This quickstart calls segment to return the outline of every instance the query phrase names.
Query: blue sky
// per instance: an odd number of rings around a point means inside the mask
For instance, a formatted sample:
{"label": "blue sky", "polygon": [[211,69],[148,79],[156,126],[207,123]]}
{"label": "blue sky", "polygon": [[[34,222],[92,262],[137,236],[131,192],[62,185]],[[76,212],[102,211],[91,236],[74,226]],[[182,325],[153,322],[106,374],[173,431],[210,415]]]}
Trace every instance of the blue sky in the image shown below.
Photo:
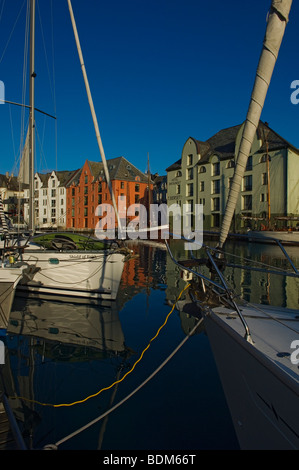
{"label": "blue sky", "polygon": [[[239,124],[245,119],[266,26],[266,17],[271,0],[253,0],[249,2],[234,0],[221,1],[185,0],[108,0],[72,0],[73,7],[105,152],[107,159],[123,155],[142,171],[146,170],[148,152],[152,171],[164,175],[167,167],[180,158],[184,143],[191,136],[203,142],[221,129]],[[77,53],[66,0],[37,0],[36,23],[36,107],[57,116],[57,121],[37,114],[37,140],[36,171],[80,169],[86,159],[98,161],[100,157]],[[299,149],[299,106],[291,103],[291,82],[299,79],[298,45],[299,41],[299,5],[294,0],[284,38],[262,115],[262,120],[269,122],[270,127]],[[4,82],[6,100],[22,102],[26,0],[0,0],[0,80]],[[18,166],[22,116],[20,108],[6,104],[0,106],[1,145],[0,150],[0,173],[16,171]],[[26,101],[28,105],[28,70]]]}

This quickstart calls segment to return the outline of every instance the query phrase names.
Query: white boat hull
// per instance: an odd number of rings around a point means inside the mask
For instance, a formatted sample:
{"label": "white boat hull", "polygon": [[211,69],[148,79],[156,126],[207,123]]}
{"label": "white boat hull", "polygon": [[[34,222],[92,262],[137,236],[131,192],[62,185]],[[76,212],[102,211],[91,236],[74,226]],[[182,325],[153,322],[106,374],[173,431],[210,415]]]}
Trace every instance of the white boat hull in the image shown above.
{"label": "white boat hull", "polygon": [[13,302],[15,295],[16,286],[20,281],[22,277],[23,273],[23,268],[5,267],[1,266],[0,271],[0,329],[6,330]]}
{"label": "white boat hull", "polygon": [[[299,449],[299,393],[298,366],[291,363],[290,357],[291,351],[290,346],[293,340],[298,338],[298,312],[285,309],[262,308],[259,306],[258,311],[251,308],[241,310],[252,332],[253,345],[244,338],[244,329],[238,317],[224,308],[216,308],[209,314],[205,315],[205,325],[233,421],[241,449]],[[262,311],[268,311],[266,316]]]}
{"label": "white boat hull", "polygon": [[41,294],[50,294],[74,297],[115,300],[116,298],[123,270],[125,254],[121,253],[103,251],[89,252],[84,252],[68,251],[64,252],[50,251],[34,251],[26,250],[22,255],[22,261],[29,266],[24,272],[24,276],[18,287],[18,289]]}
{"label": "white boat hull", "polygon": [[88,347],[107,353],[121,354],[126,350],[125,341],[118,313],[117,302],[103,301],[103,303],[95,305],[90,304],[85,299],[83,304],[61,301],[52,295],[51,300],[42,300],[30,296],[25,300],[26,312],[25,316],[23,312],[24,306],[24,299],[20,297],[20,299],[17,298],[12,309],[7,330],[8,334],[20,334],[27,335],[47,341],[54,341],[63,344]]}

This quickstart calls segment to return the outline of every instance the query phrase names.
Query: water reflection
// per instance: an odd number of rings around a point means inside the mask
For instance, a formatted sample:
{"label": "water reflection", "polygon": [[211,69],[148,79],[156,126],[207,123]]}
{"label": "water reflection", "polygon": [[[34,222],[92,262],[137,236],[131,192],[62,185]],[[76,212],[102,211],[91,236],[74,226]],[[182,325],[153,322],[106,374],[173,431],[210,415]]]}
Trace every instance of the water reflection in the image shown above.
{"label": "water reflection", "polygon": [[[132,241],[130,247],[137,255],[125,265],[117,301],[97,304],[76,303],[16,297],[11,314],[6,340],[6,361],[2,369],[2,380],[7,395],[22,397],[10,401],[29,448],[40,448],[49,443],[54,443],[110,408],[115,401],[125,396],[152,372],[194,326],[197,321],[184,296],[160,339],[151,346],[140,367],[125,381],[79,407],[62,408],[44,407],[27,399],[47,403],[68,403],[85,398],[120,379],[132,366],[161,324],[186,283],[164,248]],[[134,427],[124,417],[122,409],[118,412],[66,444],[66,448],[98,449],[135,448],[161,449],[166,448],[235,448],[237,444],[207,340],[201,327],[196,332],[188,350],[176,359],[173,377],[170,368],[156,380],[156,386],[161,383],[161,395],[155,395],[154,404],[164,399],[164,406],[153,421],[150,437],[146,431],[150,417],[146,416],[153,400],[150,386],[127,406],[132,423],[138,419],[140,407],[147,418],[144,423]],[[298,308],[299,287],[297,279],[226,267],[224,274],[230,285],[248,301]],[[242,265],[247,259],[283,268],[286,264],[278,247],[237,243],[226,247],[233,254],[241,257]],[[173,407],[177,403],[176,425],[180,427],[188,420],[187,430],[188,440],[183,441],[180,432],[168,441],[168,435],[160,435],[165,421],[172,422]],[[205,409],[187,410],[179,404],[185,401],[198,403],[198,390],[208,398],[211,389],[215,400],[205,400]],[[182,241],[174,241],[171,246],[176,258],[183,259],[186,255]],[[295,264],[299,264],[298,248],[292,247],[289,252]],[[201,426],[205,429],[199,442],[197,428]],[[182,396],[178,396],[178,385],[182,383]],[[198,420],[190,424],[195,414]],[[174,388],[168,389],[173,380]]]}

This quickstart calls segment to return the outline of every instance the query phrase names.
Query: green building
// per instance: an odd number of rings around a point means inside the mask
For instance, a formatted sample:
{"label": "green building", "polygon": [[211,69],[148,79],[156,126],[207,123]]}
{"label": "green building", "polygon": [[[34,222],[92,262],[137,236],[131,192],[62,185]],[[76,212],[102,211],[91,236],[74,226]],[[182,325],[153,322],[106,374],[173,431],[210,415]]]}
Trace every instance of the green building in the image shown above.
{"label": "green building", "polygon": [[[271,224],[280,223],[276,217],[299,216],[299,150],[293,146],[274,131],[266,123],[260,122],[255,137],[245,171],[231,231],[239,231],[248,227],[259,229],[263,225],[268,226],[270,217]],[[180,159],[166,169],[167,173],[167,206],[174,204],[182,205],[189,203],[193,217],[195,204],[203,204],[203,230],[217,230],[221,225],[229,190],[230,183],[233,176],[235,164],[244,124],[221,130],[205,142],[190,137],[185,141]]]}

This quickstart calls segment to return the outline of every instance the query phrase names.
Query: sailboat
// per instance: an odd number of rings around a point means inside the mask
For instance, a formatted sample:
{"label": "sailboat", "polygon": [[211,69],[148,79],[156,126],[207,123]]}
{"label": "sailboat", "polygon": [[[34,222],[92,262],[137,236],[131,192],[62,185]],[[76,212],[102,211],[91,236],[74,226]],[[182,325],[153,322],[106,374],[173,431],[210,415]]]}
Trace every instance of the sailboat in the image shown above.
{"label": "sailboat", "polygon": [[[197,259],[193,256],[188,260],[179,262],[175,260],[169,247],[169,253],[175,263],[184,271],[192,275],[189,288],[190,297],[203,317],[206,330],[209,339],[241,449],[299,449],[299,371],[298,367],[299,337],[299,310],[251,303],[241,300],[228,284],[223,274],[225,263],[225,244],[234,212],[243,174],[256,130],[291,8],[292,0],[273,0],[269,11],[267,28],[250,103],[245,123],[232,185],[231,185],[218,245],[215,249],[204,245],[206,259]],[[280,272],[279,275],[291,275],[298,278],[299,272],[288,257],[292,271]],[[208,270],[208,274],[203,274],[203,264]]]}
{"label": "sailboat", "polygon": [[[35,0],[30,0],[30,78],[29,150],[29,230],[32,237],[21,245],[16,243],[3,250],[3,256],[6,260],[14,249],[13,262],[9,268],[11,275],[16,268],[22,268],[22,276],[18,282],[18,289],[24,291],[42,295],[52,294],[76,298],[115,300],[117,295],[126,258],[129,254],[129,250],[123,246],[113,246],[110,242],[93,245],[91,249],[83,249],[75,245],[65,247],[62,243],[49,250],[34,237],[35,228],[34,219],[34,172],[35,150],[35,50]],[[85,68],[76,25],[70,0],[68,4],[79,56],[97,139],[102,159],[107,183],[110,189],[113,203],[117,214],[116,205],[104,152]],[[67,232],[64,237],[71,236]],[[87,242],[86,247],[91,246]],[[60,233],[60,243],[62,238]]]}

